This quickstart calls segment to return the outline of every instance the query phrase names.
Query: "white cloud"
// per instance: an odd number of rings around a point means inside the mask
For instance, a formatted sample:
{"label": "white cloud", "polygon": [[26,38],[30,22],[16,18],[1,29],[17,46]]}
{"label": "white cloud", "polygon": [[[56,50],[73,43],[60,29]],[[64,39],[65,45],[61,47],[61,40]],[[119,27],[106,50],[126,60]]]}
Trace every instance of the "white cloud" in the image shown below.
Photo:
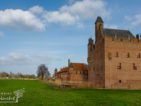
{"label": "white cloud", "polygon": [[25,54],[19,53],[10,53],[8,57],[12,60],[17,61],[24,61],[29,59],[29,56]]}
{"label": "white cloud", "polygon": [[23,29],[23,28],[26,29],[33,29],[39,31],[41,31],[45,29],[45,27],[41,20],[39,19],[34,15],[30,12],[29,11],[25,11],[20,9],[7,9],[5,10],[0,10],[0,26],[11,27]]}
{"label": "white cloud", "polygon": [[62,23],[64,26],[64,24],[68,25],[72,25],[76,24],[81,25],[79,24],[85,21],[85,20],[89,20],[94,18],[100,15],[100,16],[105,17],[109,17],[110,14],[107,8],[106,9],[106,5],[104,1],[102,0],[82,0],[80,1],[76,0],[78,1],[73,1],[74,3],[67,5],[62,6],[58,11],[46,11],[45,15],[44,13],[45,20],[49,23]]}
{"label": "white cloud", "polygon": [[136,26],[141,26],[141,14],[136,14],[133,16],[126,16],[125,19],[131,23],[131,25],[135,27]]}
{"label": "white cloud", "polygon": [[37,5],[32,7],[28,10],[31,12],[35,14],[40,14],[44,12],[44,11],[43,7]]}
{"label": "white cloud", "polygon": [[78,18],[73,16],[73,15],[70,14],[66,12],[61,12],[63,13],[56,11],[52,12],[46,12],[46,15],[45,13],[44,17],[48,23],[57,23],[65,25],[71,25],[76,23],[74,22],[76,22]]}
{"label": "white cloud", "polygon": [[10,53],[8,55],[2,56],[0,58],[0,66],[9,66],[13,65],[11,66],[24,65],[36,65],[46,63],[50,64],[52,61],[56,61],[61,59],[61,58],[53,56],[48,55],[46,54],[47,55],[42,54],[38,55],[39,54],[29,54],[19,53],[14,52]]}
{"label": "white cloud", "polygon": [[82,27],[85,22],[98,16],[107,17],[109,17],[110,13],[106,6],[106,3],[103,1],[105,0],[72,0],[70,4],[64,5],[57,10],[51,11],[47,10],[42,7],[37,5],[32,7],[27,10],[17,9],[10,9],[0,10],[0,26],[3,26],[7,28],[10,27],[18,29],[24,29],[41,31],[45,30],[46,25],[53,23],[57,24],[68,25],[74,25],[80,27]]}
{"label": "white cloud", "polygon": [[20,65],[24,64],[25,65],[26,64],[27,66],[30,62],[30,60],[29,56],[21,53],[11,53],[6,56],[4,56],[0,57],[0,65],[5,65],[3,66],[12,65]]}
{"label": "white cloud", "polygon": [[109,12],[108,9],[107,9],[105,4],[103,0],[83,0],[81,1],[77,1],[71,5],[66,5],[60,8],[60,11],[63,12],[67,12],[74,15],[74,16],[76,15],[83,19],[87,19],[85,20],[96,17],[99,15],[103,17],[105,17],[109,16]]}

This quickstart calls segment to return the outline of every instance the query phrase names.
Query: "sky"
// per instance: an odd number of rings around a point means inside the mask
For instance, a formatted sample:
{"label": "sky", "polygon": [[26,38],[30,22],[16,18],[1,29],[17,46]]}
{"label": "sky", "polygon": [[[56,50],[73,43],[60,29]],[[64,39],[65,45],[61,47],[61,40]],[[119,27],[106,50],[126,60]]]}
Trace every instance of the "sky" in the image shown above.
{"label": "sky", "polygon": [[13,72],[15,73],[20,72],[26,74],[36,74],[37,68],[40,64],[45,64],[48,68],[51,73],[53,73],[55,68],[59,69],[67,65],[68,58],[71,62],[86,63],[87,65],[87,46],[88,40],[91,36],[94,40],[95,34],[94,27],[97,16],[101,16],[104,22],[104,27],[120,29],[127,29],[131,31],[134,35],[141,34],[141,5],[140,7],[141,1],[139,0],[0,0],[0,49],[1,47],[0,54],[0,72],[6,71],[7,72]]}

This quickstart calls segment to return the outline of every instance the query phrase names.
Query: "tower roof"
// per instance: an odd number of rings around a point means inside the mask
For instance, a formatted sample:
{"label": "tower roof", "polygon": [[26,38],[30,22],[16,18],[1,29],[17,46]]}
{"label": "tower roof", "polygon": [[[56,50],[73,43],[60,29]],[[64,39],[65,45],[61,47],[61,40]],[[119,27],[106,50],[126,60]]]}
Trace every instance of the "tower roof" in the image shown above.
{"label": "tower roof", "polygon": [[91,38],[89,38],[89,42],[92,42],[93,44],[93,39]]}
{"label": "tower roof", "polygon": [[99,22],[103,23],[103,21],[101,17],[99,16],[98,16],[95,23]]}

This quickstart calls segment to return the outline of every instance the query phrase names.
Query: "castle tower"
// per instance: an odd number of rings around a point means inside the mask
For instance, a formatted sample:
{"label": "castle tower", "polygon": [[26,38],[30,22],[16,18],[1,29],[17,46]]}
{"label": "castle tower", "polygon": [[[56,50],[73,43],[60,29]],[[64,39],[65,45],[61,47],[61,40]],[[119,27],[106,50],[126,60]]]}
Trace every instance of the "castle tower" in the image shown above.
{"label": "castle tower", "polygon": [[90,39],[89,38],[88,49],[88,61],[89,77],[88,75],[89,79],[89,82],[93,84],[93,86],[102,88],[104,87],[104,42],[103,38],[105,38],[101,35],[103,35],[103,23],[104,23],[101,17],[97,17],[95,24],[95,42],[93,42],[93,48],[91,51],[91,44],[92,40]]}
{"label": "castle tower", "polygon": [[97,41],[98,37],[98,36],[102,35],[104,24],[104,23],[101,17],[99,16],[98,16],[95,23],[95,32],[96,38],[95,38]]}
{"label": "castle tower", "polygon": [[94,47],[94,43],[92,38],[89,38],[88,45],[88,61],[87,59],[88,63],[91,63],[93,58],[91,57],[93,57]]}

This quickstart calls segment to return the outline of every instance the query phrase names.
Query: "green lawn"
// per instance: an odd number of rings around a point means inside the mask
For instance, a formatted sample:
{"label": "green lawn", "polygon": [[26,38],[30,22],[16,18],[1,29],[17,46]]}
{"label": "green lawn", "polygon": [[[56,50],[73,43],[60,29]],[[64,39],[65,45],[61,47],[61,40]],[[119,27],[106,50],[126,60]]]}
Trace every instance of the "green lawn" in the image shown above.
{"label": "green lawn", "polygon": [[0,80],[0,92],[7,92],[16,90],[20,89],[25,88],[25,92],[22,98],[19,99],[19,103],[13,104],[4,104],[0,103],[0,106],[141,106],[141,89],[140,91],[134,90],[131,91],[127,90],[105,90],[87,89],[68,89],[70,88],[63,89],[52,87],[42,82],[38,81],[33,81],[15,80]]}

